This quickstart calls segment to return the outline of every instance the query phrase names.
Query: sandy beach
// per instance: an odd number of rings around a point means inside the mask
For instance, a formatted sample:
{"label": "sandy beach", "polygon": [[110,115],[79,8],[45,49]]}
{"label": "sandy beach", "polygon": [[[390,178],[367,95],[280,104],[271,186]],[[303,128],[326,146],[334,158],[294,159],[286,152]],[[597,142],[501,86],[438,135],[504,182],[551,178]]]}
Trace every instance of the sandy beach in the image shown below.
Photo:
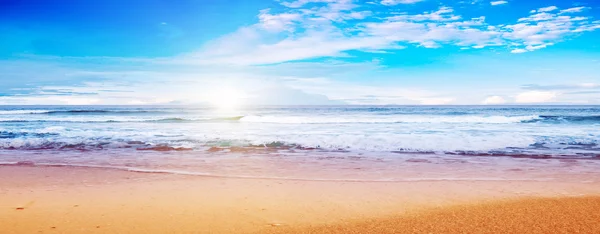
{"label": "sandy beach", "polygon": [[513,233],[518,232],[545,233],[549,231],[567,233],[596,233],[600,231],[600,217],[597,212],[600,208],[600,183],[587,181],[476,181],[353,182],[231,178],[131,172],[115,170],[71,167],[25,166],[0,166],[0,226],[4,233],[443,233],[454,232],[477,233]]}
{"label": "sandy beach", "polygon": [[598,233],[600,229],[600,213],[593,211],[600,208],[600,197],[594,197],[531,198],[517,199],[512,200],[458,205],[431,209],[395,217],[375,219],[331,225],[296,227],[271,231],[267,233]]}
{"label": "sandy beach", "polygon": [[600,0],[366,0],[91,0],[0,0],[0,234],[386,234],[390,233],[441,234],[555,234],[600,234]]}

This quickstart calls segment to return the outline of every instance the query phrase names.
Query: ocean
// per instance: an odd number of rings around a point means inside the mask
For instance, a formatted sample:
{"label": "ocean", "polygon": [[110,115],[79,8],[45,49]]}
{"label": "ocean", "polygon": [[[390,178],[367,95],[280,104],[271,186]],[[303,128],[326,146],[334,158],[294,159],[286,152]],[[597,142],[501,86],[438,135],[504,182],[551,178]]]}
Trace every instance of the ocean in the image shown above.
{"label": "ocean", "polygon": [[176,106],[0,106],[0,162],[7,164],[16,163],[102,167],[153,172],[168,172],[188,174],[309,179],[391,180],[427,178],[432,179],[431,175],[414,177],[421,164],[444,166],[451,164],[466,164],[453,168],[467,170],[471,167],[494,169],[497,165],[523,163],[519,168],[532,166],[526,163],[582,162],[596,170],[600,157],[600,106],[296,106],[256,107],[225,111],[206,107]]}

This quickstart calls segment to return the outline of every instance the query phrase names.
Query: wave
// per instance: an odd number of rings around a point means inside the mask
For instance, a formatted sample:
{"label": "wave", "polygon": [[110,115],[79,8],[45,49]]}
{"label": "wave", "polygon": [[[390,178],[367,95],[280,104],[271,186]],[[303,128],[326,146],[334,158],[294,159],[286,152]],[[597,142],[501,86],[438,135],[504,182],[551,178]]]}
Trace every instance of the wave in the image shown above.
{"label": "wave", "polygon": [[55,110],[53,111],[43,112],[37,114],[50,114],[48,115],[57,114],[82,115],[91,114],[93,115],[96,114],[131,114],[152,113],[163,113],[160,111],[136,110]]}
{"label": "wave", "polygon": [[176,118],[168,118],[153,120],[147,120],[141,122],[156,122],[160,123],[187,122],[209,122],[230,121],[238,121],[245,117],[243,116],[234,116],[232,117],[209,118],[196,119]]}
{"label": "wave", "polygon": [[0,115],[42,115],[65,114],[77,115],[96,114],[128,114],[149,113],[163,113],[163,111],[153,110],[152,111],[146,110],[100,110],[92,109],[88,110],[82,109],[80,110],[0,110]]}
{"label": "wave", "polygon": [[333,124],[356,123],[451,123],[472,123],[495,124],[524,123],[600,123],[600,116],[595,115],[589,116],[564,116],[542,115],[512,116],[478,116],[459,114],[454,114],[447,116],[437,116],[433,115],[425,116],[401,115],[380,118],[371,116],[359,117],[336,117],[328,116],[318,117],[312,116],[308,117],[300,116],[293,117],[289,116],[248,116],[241,119],[242,122],[267,123],[296,124],[325,124],[329,123]]}
{"label": "wave", "polygon": [[[13,141],[0,141],[0,149],[7,150],[22,150],[26,151],[47,150],[72,151],[92,151],[114,149],[134,149],[147,147],[151,146],[145,142],[135,141],[111,141],[109,140],[103,141],[88,139],[66,139],[54,141],[52,140],[41,138],[21,138],[17,140],[9,139]],[[5,139],[0,139],[1,140],[7,140]]]}
{"label": "wave", "polygon": [[19,123],[36,122],[46,122],[48,121],[40,120],[36,120],[32,121],[28,120],[16,120],[10,119],[8,120],[0,120],[0,122],[5,123]]}
{"label": "wave", "polygon": [[41,114],[48,113],[51,111],[45,110],[0,110],[0,115],[14,115],[33,114]]}
{"label": "wave", "polygon": [[[137,122],[141,123],[145,122],[152,123],[178,123],[236,121],[244,123],[294,124],[383,124],[406,123],[457,124],[482,124],[545,123],[555,124],[568,123],[600,123],[600,116],[579,116],[539,115],[517,116],[477,116],[467,115],[459,116],[455,115],[451,116],[433,116],[401,115],[381,117],[371,116],[332,116],[328,115],[318,116],[288,116],[251,115],[247,116],[240,116],[218,117],[213,118],[207,117],[202,118],[184,117],[154,118],[150,116],[134,116],[130,117],[126,116],[120,117],[113,116],[99,117],[90,117],[77,119],[71,118],[43,118],[33,119],[29,118],[7,119],[0,119],[0,123],[54,122],[57,123],[115,123],[128,122],[133,123]],[[126,112],[101,111],[69,112],[47,112],[50,113],[124,113]],[[137,112],[125,111],[128,113],[146,113],[144,112]]]}
{"label": "wave", "polygon": [[234,116],[230,117],[204,118],[176,118],[178,117],[170,118],[144,119],[120,119],[112,117],[107,118],[103,119],[98,118],[90,119],[0,119],[0,123],[174,123],[197,122],[221,122],[238,121],[245,117],[243,116]]}
{"label": "wave", "polygon": [[555,123],[566,122],[573,123],[596,122],[600,123],[600,116],[576,116],[544,115],[540,115],[538,118],[529,120],[523,121],[525,123],[540,122]]}
{"label": "wave", "polygon": [[600,141],[593,139],[540,139],[520,145],[525,139],[511,138],[504,141],[495,140],[491,145],[485,145],[490,139],[473,139],[466,141],[447,139],[428,139],[432,142],[415,139],[384,139],[368,140],[347,139],[340,141],[336,138],[322,139],[312,142],[293,141],[245,140],[223,139],[217,138],[213,139],[165,138],[152,137],[152,140],[143,138],[104,138],[94,137],[66,136],[56,133],[0,132],[0,150],[22,150],[26,151],[37,150],[82,151],[114,150],[158,151],[195,151],[209,153],[259,153],[279,152],[283,153],[298,152],[370,153],[385,154],[439,154],[469,156],[503,156],[507,157],[541,159],[562,158],[583,158],[600,159]]}
{"label": "wave", "polygon": [[[103,118],[98,118],[94,117],[78,119],[59,118],[37,119],[0,119],[0,122],[13,123],[42,122],[87,123],[117,123],[124,122],[177,123],[204,122],[238,121],[244,123],[296,124],[379,124],[412,123],[451,124],[469,123],[478,124],[500,124],[523,123],[550,123],[554,124],[567,123],[600,123],[600,116],[563,116],[541,115],[517,116],[470,116],[466,115],[442,116],[426,116],[402,115],[382,117],[366,116],[281,116],[252,115],[248,116],[236,116],[209,118],[189,118],[178,117],[150,119],[141,117],[129,118],[111,116]],[[66,113],[122,113],[111,111],[87,111],[85,112],[63,112]]]}
{"label": "wave", "polygon": [[0,139],[9,139],[21,137],[29,137],[42,138],[50,136],[56,136],[60,134],[55,133],[40,133],[20,132],[16,132],[4,131],[0,131]]}
{"label": "wave", "polygon": [[333,124],[356,123],[484,123],[497,124],[518,123],[526,121],[531,121],[540,117],[536,115],[524,116],[422,116],[400,115],[380,118],[369,116],[360,117],[318,116],[247,116],[241,119],[242,122],[263,123],[297,124]]}

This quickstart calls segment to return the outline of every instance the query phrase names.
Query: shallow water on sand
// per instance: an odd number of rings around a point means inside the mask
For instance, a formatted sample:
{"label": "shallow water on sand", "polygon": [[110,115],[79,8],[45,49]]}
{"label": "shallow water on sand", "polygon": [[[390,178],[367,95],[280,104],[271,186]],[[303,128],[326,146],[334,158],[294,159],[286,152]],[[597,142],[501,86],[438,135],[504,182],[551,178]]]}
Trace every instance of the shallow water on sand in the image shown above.
{"label": "shallow water on sand", "polygon": [[381,182],[390,181],[492,181],[563,181],[587,183],[600,182],[600,160],[578,159],[544,159],[476,156],[403,154],[390,157],[371,155],[360,155],[346,152],[302,153],[287,154],[275,153],[217,153],[191,152],[154,152],[134,153],[76,152],[60,153],[38,152],[1,152],[2,163],[11,165],[68,166],[113,169],[149,173],[163,173],[217,177],[276,179],[327,181]]}

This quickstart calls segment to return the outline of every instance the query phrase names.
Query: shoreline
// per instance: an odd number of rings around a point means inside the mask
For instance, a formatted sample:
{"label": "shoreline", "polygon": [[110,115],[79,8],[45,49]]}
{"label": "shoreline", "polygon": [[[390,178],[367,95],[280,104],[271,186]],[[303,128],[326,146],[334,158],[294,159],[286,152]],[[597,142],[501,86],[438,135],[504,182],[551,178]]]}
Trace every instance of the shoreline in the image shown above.
{"label": "shoreline", "polygon": [[392,182],[312,181],[250,178],[228,178],[204,176],[192,176],[157,173],[145,173],[89,168],[16,165],[2,165],[0,169],[0,215],[0,224],[7,233],[33,233],[37,232],[78,233],[83,231],[91,233],[162,233],[166,232],[183,233],[197,232],[216,233],[260,233],[287,230],[291,233],[306,233],[311,230],[332,231],[328,227],[339,230],[340,225],[360,230],[365,221],[379,223],[383,226],[390,227],[386,220],[396,220],[404,214],[408,217],[460,205],[492,204],[496,202],[515,201],[525,199],[583,197],[596,200],[600,193],[600,183],[540,181],[414,181]]}
{"label": "shoreline", "polygon": [[0,162],[0,167],[24,167],[47,168],[54,168],[79,169],[102,170],[119,172],[132,173],[166,175],[189,177],[224,179],[257,180],[270,180],[318,182],[331,182],[374,183],[406,183],[417,182],[458,181],[479,181],[483,182],[488,181],[507,181],[505,182],[515,181],[548,182],[553,181],[553,178],[527,179],[505,178],[483,177],[472,178],[450,177],[421,177],[401,179],[346,179],[324,178],[308,178],[286,177],[253,176],[235,175],[225,175],[176,170],[162,169],[149,169],[136,167],[120,166],[106,166],[96,165],[74,164],[44,163],[36,163],[28,161],[12,163],[4,163]]}

